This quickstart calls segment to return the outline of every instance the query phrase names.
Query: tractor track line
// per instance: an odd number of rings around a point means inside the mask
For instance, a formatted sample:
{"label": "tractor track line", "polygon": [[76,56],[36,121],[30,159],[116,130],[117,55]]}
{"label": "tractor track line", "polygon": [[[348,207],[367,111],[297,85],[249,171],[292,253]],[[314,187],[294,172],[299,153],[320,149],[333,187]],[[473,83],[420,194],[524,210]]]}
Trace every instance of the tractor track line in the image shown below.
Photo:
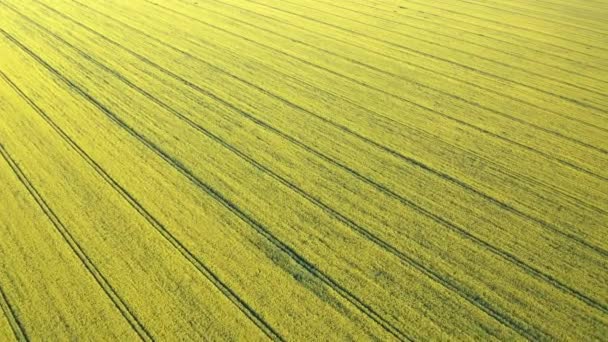
{"label": "tractor track line", "polygon": [[[26,342],[30,340],[25,329],[23,324],[20,320],[15,310],[8,299],[8,297],[0,285],[0,309],[4,314],[17,341],[24,341]],[[0,142],[0,154],[3,150],[3,146]]]}
{"label": "tractor track line", "polygon": [[[575,19],[579,20],[583,18],[572,17],[568,18],[562,17],[560,21],[552,18],[540,17],[526,13],[519,12],[518,10],[524,10],[520,7],[514,7],[502,8],[496,7],[486,4],[476,2],[472,1],[468,1],[460,0],[462,2],[470,4],[476,6],[488,8],[492,11],[503,12],[509,13],[513,15],[531,18],[537,20],[546,22],[565,26],[569,26],[576,30],[583,30],[594,33],[592,34],[608,35],[608,31],[597,31],[589,27],[585,26],[580,26],[573,24],[568,21],[571,19]],[[540,13],[534,10],[528,10],[529,12],[534,13]],[[555,14],[548,13],[544,14],[553,16]],[[497,3],[489,2],[495,4]],[[587,21],[586,19],[583,20]]]}
{"label": "tractor track line", "polygon": [[[0,153],[9,165],[17,177],[33,198],[67,244],[80,260],[83,265],[96,281],[122,315],[128,322],[133,329],[143,341],[154,341],[154,339],[150,334],[145,327],[133,313],[127,304],[117,293],[101,272],[97,268],[65,226],[53,211],[28,179],[16,162],[9,154],[5,147],[0,144]],[[4,34],[3,29],[0,29],[0,33]],[[4,73],[0,74],[4,79]]]}
{"label": "tractor track line", "polygon": [[[377,88],[368,85],[357,80],[325,68],[315,64],[250,39],[203,22],[176,11],[166,8],[167,10],[186,17],[238,37],[297,60],[303,63],[348,80],[352,82],[395,98],[400,101],[408,103],[416,107],[455,122],[492,137],[520,147],[569,167],[576,171],[584,173],[600,180],[608,181],[608,178],[569,162],[558,158],[548,153],[510,139],[486,130],[469,123],[440,112]],[[378,113],[373,110],[363,107],[342,96],[316,86],[275,69],[271,69],[275,72],[304,85],[325,93],[346,102],[372,115],[380,117],[413,130],[418,130],[423,134],[430,135],[425,131],[423,131],[385,115]],[[449,96],[473,106],[486,110],[520,123],[546,132],[555,135],[560,138],[571,141],[585,147],[595,150],[604,154],[608,154],[608,151],[563,135],[561,134],[510,116],[506,114],[493,110],[451,94],[445,93],[444,95]],[[562,190],[554,189],[560,192],[583,205],[600,212],[605,213],[603,210],[580,199],[566,193]],[[418,86],[433,89],[422,84],[404,79],[405,80]],[[224,49],[214,44],[206,41],[204,43],[217,48]],[[481,157],[485,160],[494,165],[498,165],[487,158]],[[542,181],[534,180],[534,182],[547,186]],[[434,138],[444,141],[444,139],[435,136]],[[192,43],[202,48],[200,44],[193,42]],[[523,177],[527,177],[517,173],[516,176]],[[165,8],[164,6],[153,3],[152,4]],[[445,142],[447,145],[452,143]],[[441,93],[444,92],[436,90]]]}
{"label": "tractor track line", "polygon": [[131,82],[117,72],[105,66],[72,45],[60,39],[64,43],[79,52],[82,56],[110,73],[127,85],[169,112],[194,129],[216,142],[259,170],[267,174],[286,187],[322,210],[329,213],[332,217],[384,250],[398,258],[404,263],[424,274],[430,279],[448,289],[502,324],[526,338],[539,338],[539,335],[535,334],[509,316],[496,310],[490,303],[482,299],[476,294],[458,284],[453,280],[447,279],[442,275],[391,245],[374,234],[367,228],[363,227],[303,190],[291,182],[228,143],[210,131],[193,121]]}
{"label": "tractor track line", "polygon": [[[363,46],[357,45],[352,42],[346,41],[321,33],[313,31],[307,28],[253,11],[246,9],[218,0],[210,0],[231,7],[233,7],[241,11],[250,13],[257,16],[289,26],[294,27],[302,31],[347,45],[352,46],[365,52],[383,57],[411,67],[435,74],[439,76],[456,82],[465,84],[471,87],[503,97],[512,101],[518,102],[532,107],[582,124],[600,130],[604,132],[608,132],[606,128],[584,121],[579,118],[555,111],[497,91],[490,88],[484,87],[476,83],[454,77],[450,75],[428,67],[381,53]],[[285,38],[297,43],[316,49],[323,51],[331,55],[343,58],[348,60],[349,58],[304,42],[300,40],[285,36]],[[354,63],[356,63],[374,70],[401,78],[403,76],[354,60],[350,59]],[[275,32],[258,26],[251,23],[215,12],[223,16],[256,28],[281,36],[283,36]],[[590,113],[598,118],[605,118],[602,114]],[[201,7],[198,4],[193,6],[206,10],[214,12],[214,11]],[[438,90],[427,85],[430,89]]]}
{"label": "tractor track line", "polygon": [[[259,86],[212,65],[205,61],[187,52],[168,44],[160,39],[151,36],[118,20],[111,17],[75,0],[72,1],[100,15],[117,22],[151,39],[192,59],[209,66],[246,85],[295,109],[318,119],[347,133],[393,156],[443,179],[459,186],[468,191],[476,194],[506,210],[532,221],[546,228],[547,230],[571,239],[581,245],[607,257],[608,257],[608,251],[585,240],[571,233],[565,232],[554,225],[541,219],[534,217],[519,210],[489,195],[465,182],[460,180],[441,171],[437,170],[422,162],[413,158],[404,155],[400,152],[375,141],[343,125],[334,122],[326,118],[265,89]],[[120,47],[121,45],[93,30],[91,31]]]}
{"label": "tractor track line", "polygon": [[[433,9],[440,11],[440,14],[429,12],[422,12],[425,14],[442,19],[446,19],[455,22],[464,23],[465,25],[478,27],[481,29],[489,29],[504,35],[514,37],[525,42],[529,42],[535,44],[542,44],[564,51],[564,53],[572,53],[577,54],[595,59],[600,59],[600,56],[590,54],[586,52],[574,49],[537,38],[534,38],[509,31],[505,31],[505,28],[488,28],[478,23],[470,22],[462,19],[446,16],[444,12],[452,13],[457,15],[464,15],[435,6],[430,6],[426,4],[414,3],[418,6],[435,8]],[[587,61],[572,60],[567,57],[565,57],[547,52],[548,54],[568,60],[576,63],[580,63],[585,66],[589,65]],[[394,4],[396,6],[401,9],[405,9],[409,11],[421,11],[416,8],[411,8]],[[415,2],[411,0],[407,0],[411,3]],[[595,66],[596,69],[602,69]]]}
{"label": "tractor track line", "polygon": [[[465,230],[438,216],[410,201],[382,185],[360,174],[356,171],[298,141],[292,137],[280,131],[264,122],[241,110],[229,103],[213,94],[159,66],[143,57],[131,52],[145,62],[151,65],[170,76],[180,81],[191,88],[204,95],[210,97],[259,125],[286,139],[292,143],[317,156],[324,160],[341,168],[367,183],[377,188],[386,194],[400,201],[406,205],[415,209],[422,214],[472,240],[473,240],[487,248],[492,250],[498,255],[518,265],[529,272],[550,283],[561,290],[602,311],[608,312],[608,308],[583,294],[563,284],[551,276],[547,275],[527,264],[508,252],[503,251],[476,237]],[[118,45],[127,51],[130,51],[122,46]]]}
{"label": "tractor track line", "polygon": [[485,76],[514,84],[540,92],[560,99],[587,109],[596,111],[607,115],[607,110],[566,96],[555,93],[527,84],[505,78],[473,67],[422,51],[417,50],[401,44],[378,38],[359,32],[355,31],[330,23],[300,14],[278,8],[268,5],[262,4],[252,0],[247,0],[247,1],[282,12],[327,26],[359,36],[374,40],[404,51],[408,51],[418,55],[461,67]]}
{"label": "tractor track line", "polygon": [[[462,27],[450,25],[442,23],[443,26],[457,31],[465,32],[472,35],[478,36],[501,43],[517,47],[537,53],[550,56],[571,63],[577,64],[586,68],[600,71],[604,71],[603,69],[585,62],[571,59],[567,57],[544,50],[540,50],[529,46],[522,46],[518,44],[492,36],[480,34],[479,32],[468,30]],[[377,11],[394,15],[404,18],[409,18],[417,21],[426,22],[436,25],[441,25],[437,22],[424,17],[418,17],[403,13],[396,13],[385,8],[378,7],[364,3],[359,2],[355,0],[349,0],[350,3],[370,8]],[[590,78],[590,79],[602,82],[608,82],[602,79],[595,78],[588,75],[580,74],[581,76]],[[508,52],[488,46],[480,45],[486,48],[506,53]],[[544,65],[562,69],[559,66],[550,64],[545,64],[539,61],[536,62]],[[463,21],[451,18],[446,18],[449,20],[462,23]],[[473,23],[465,23],[471,26],[482,27]],[[571,72],[578,75],[578,73],[571,70],[563,69],[564,71]],[[431,15],[434,17],[441,17],[435,14],[426,13],[427,15]],[[504,34],[505,32],[501,31],[497,31]],[[520,40],[525,38],[516,38]],[[519,55],[513,55],[519,58]],[[428,31],[432,33],[436,31]],[[462,40],[465,41],[472,43],[466,40]]]}
{"label": "tractor track line", "polygon": [[[480,47],[485,49],[492,50],[507,55],[520,59],[529,61],[549,68],[553,68],[579,77],[603,83],[608,83],[608,81],[596,78],[570,70],[564,69],[562,67],[544,63],[544,62],[515,54],[511,52],[501,50],[494,47],[488,46],[447,34],[422,27],[416,26],[409,23],[398,21],[391,18],[380,16],[367,12],[357,11],[347,7],[340,6],[320,0],[315,0],[318,2],[359,14],[373,18],[400,25],[413,28],[427,33],[433,35],[443,36],[451,40],[457,41]],[[401,14],[401,17],[411,18],[419,21],[423,21],[423,19],[412,17],[407,15]],[[528,69],[523,69],[510,65],[508,66],[522,71],[529,72]],[[502,63],[492,59],[490,60],[497,63]],[[375,8],[370,6],[364,6],[370,8]],[[598,90],[592,89],[590,91],[596,91]]]}
{"label": "tractor track line", "polygon": [[[544,14],[547,10],[552,11],[558,11],[561,9],[568,9],[578,11],[578,10],[591,11],[596,11],[597,7],[592,8],[584,6],[580,3],[568,2],[566,4],[558,2],[557,3],[548,1],[538,0],[534,2],[539,6],[536,8],[534,8],[536,13]],[[591,23],[599,20],[594,18],[594,19],[582,17],[572,17],[575,19],[582,19]],[[591,6],[594,6],[606,4],[601,1],[595,1],[589,0],[585,2],[588,4],[594,3],[596,4]],[[545,3],[545,6],[539,5]],[[559,8],[553,7],[555,6],[559,6]],[[552,15],[556,15],[553,12]]]}
{"label": "tractor track line", "polygon": [[[519,30],[531,32],[549,37],[554,38],[581,45],[591,49],[602,50],[608,51],[608,49],[584,43],[574,40],[554,35],[541,31],[534,30],[529,28],[521,27],[483,17],[474,16],[470,14],[467,14],[452,10],[448,10],[441,7],[435,6],[430,6],[427,4],[421,4],[415,1],[409,0],[407,1],[413,2],[421,6],[425,6],[439,9],[450,13],[454,13],[461,16],[464,16],[483,21],[489,22],[500,26],[509,27]],[[577,52],[582,53],[582,52],[575,50],[573,51]],[[590,55],[597,58],[601,56],[596,56]]]}
{"label": "tractor track line", "polygon": [[0,75],[33,110],[38,113],[57,134],[76,152],[117,192],[145,219],[149,222],[152,227],[176,249],[206,278],[225,296],[236,306],[261,330],[271,339],[275,341],[283,341],[284,339],[256,312],[203,263],[176,238],[172,235],[168,229],[155,218],[122,186],[113,178],[96,162],[64,131],[32,100],[11,80],[0,71]]}
{"label": "tractor track line", "polygon": [[[604,97],[608,96],[603,92],[597,90],[585,88],[581,86],[567,82],[562,79],[555,78],[542,74],[502,62],[467,51],[451,47],[435,42],[424,39],[411,35],[391,30],[364,22],[353,19],[349,17],[339,15],[322,10],[318,8],[314,8],[295,3],[291,1],[283,0],[285,2],[309,9],[313,9],[324,14],[334,16],[341,19],[357,23],[361,25],[372,27],[376,29],[392,33],[393,34],[422,42],[431,45],[440,47],[449,50],[455,51],[462,54],[467,55],[511,69],[518,70],[537,77],[544,78],[563,85]],[[331,6],[344,9],[342,6],[332,5]],[[503,76],[496,75],[496,77],[502,78]],[[355,13],[364,14],[360,12],[354,11]],[[434,33],[438,35],[442,35],[444,34]],[[324,2],[317,0],[321,3],[325,3]],[[401,25],[410,26],[406,24]],[[517,83],[519,81],[512,81]]]}
{"label": "tractor track line", "polygon": [[311,274],[316,277],[386,330],[398,339],[411,339],[360,299],[323,272],[294,250],[272,234],[270,230],[257,221],[232,202],[227,199],[219,192],[194,175],[189,169],[129,126],[116,115],[101,103],[64,76],[57,70],[5,32],[0,28],[0,32],[4,35],[27,53],[57,78],[63,82],[73,91],[95,106],[114,123],[122,128],[181,173],[194,184],[248,225]]}

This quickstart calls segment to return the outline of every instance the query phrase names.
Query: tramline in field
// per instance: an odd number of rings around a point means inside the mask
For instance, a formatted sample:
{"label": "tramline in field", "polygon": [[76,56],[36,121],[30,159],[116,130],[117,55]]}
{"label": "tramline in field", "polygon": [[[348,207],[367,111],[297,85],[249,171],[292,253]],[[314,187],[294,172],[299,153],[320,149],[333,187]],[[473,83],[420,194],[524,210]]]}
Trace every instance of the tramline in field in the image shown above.
{"label": "tramline in field", "polygon": [[608,333],[608,157],[608,6],[601,1],[409,0],[222,0],[96,1],[64,0],[0,0],[0,313],[0,340],[395,340],[605,340]]}

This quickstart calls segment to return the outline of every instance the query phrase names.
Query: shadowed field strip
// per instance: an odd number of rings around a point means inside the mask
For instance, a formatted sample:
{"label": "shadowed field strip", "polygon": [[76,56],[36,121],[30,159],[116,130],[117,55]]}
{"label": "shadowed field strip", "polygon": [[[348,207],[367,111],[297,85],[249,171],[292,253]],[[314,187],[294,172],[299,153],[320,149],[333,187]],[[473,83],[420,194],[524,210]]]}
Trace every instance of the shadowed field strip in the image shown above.
{"label": "shadowed field strip", "polygon": [[[0,244],[3,272],[0,278],[0,338],[56,338],[80,336],[153,339],[197,339],[307,340],[325,338],[400,340],[439,339],[602,339],[608,331],[608,243],[604,237],[608,215],[608,105],[605,42],[608,28],[584,2],[543,1],[536,3],[467,0],[426,2],[401,0],[332,2],[325,0],[151,0],[87,2],[76,0],[0,0],[0,110],[0,179],[8,184],[4,211],[23,216],[0,216],[0,234],[16,245]],[[58,269],[21,271],[28,260],[53,260]],[[43,314],[34,318],[32,309],[42,307]],[[25,258],[20,250],[37,250]],[[82,282],[77,294],[68,290]],[[75,325],[80,314],[87,320]]]}

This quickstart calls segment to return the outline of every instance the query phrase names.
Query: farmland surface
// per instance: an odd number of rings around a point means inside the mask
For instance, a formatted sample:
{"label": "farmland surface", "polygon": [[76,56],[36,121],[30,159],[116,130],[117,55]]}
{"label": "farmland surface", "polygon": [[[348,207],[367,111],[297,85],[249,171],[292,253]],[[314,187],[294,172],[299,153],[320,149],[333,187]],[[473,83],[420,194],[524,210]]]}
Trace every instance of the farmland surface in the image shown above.
{"label": "farmland surface", "polygon": [[0,0],[0,341],[41,340],[295,340],[608,340],[608,1],[597,0]]}

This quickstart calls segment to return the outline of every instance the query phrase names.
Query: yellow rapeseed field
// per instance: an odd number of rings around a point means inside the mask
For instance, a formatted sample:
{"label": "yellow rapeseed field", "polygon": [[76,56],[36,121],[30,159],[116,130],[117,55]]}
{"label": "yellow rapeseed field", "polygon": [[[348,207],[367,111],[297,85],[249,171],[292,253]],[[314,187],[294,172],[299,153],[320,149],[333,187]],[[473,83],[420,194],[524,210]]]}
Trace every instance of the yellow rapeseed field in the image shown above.
{"label": "yellow rapeseed field", "polygon": [[282,341],[553,340],[573,341],[608,340],[608,1],[597,0],[0,0],[0,341],[128,341],[275,340]]}

